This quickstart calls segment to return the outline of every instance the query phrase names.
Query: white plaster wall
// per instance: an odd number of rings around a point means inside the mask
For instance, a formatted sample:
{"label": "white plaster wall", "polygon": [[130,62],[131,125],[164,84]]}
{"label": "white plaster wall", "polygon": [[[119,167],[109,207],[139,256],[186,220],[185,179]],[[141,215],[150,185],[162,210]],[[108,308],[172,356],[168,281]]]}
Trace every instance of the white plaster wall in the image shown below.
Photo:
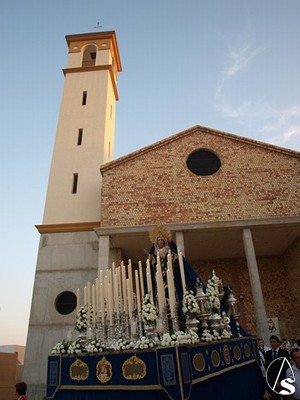
{"label": "white plaster wall", "polygon": [[[99,169],[102,164],[112,158],[114,141],[114,130],[115,102],[112,88],[107,71],[93,71],[95,72],[68,74],[66,77],[52,161],[48,185],[43,224],[51,224],[96,221],[100,219],[100,194],[102,178]],[[79,173],[77,194],[72,193],[73,173]],[[83,128],[83,141],[81,146],[77,145],[78,132],[79,128]],[[86,90],[88,94],[86,106],[82,106],[82,92]],[[108,141],[111,141],[111,158],[108,157]],[[113,118],[110,117],[110,105],[113,109],[112,114]]]}
{"label": "white plaster wall", "polygon": [[[26,348],[25,361],[23,379],[28,383],[29,387],[30,400],[41,400],[46,393],[47,359],[53,346],[66,337],[69,329],[73,329],[76,318],[76,308],[70,315],[62,315],[57,312],[54,305],[57,297],[60,293],[67,290],[76,293],[77,288],[83,289],[87,281],[93,282],[97,276],[98,268],[98,238],[94,232],[82,232],[78,233],[67,233],[49,234],[41,236],[31,310]],[[83,293],[80,302],[83,303]]]}

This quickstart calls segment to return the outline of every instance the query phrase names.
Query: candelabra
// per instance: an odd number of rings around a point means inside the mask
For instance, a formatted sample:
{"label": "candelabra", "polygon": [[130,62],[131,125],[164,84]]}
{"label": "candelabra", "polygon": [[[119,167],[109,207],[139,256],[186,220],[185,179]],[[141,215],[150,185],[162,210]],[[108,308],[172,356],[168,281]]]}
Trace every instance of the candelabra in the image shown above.
{"label": "candelabra", "polygon": [[212,313],[209,318],[210,322],[211,329],[219,331],[221,327],[221,316],[217,313]]}
{"label": "candelabra", "polygon": [[178,311],[178,306],[176,302],[174,309],[173,314],[171,310],[171,316],[172,330],[175,332],[179,330],[179,326]]}
{"label": "candelabra", "polygon": [[199,318],[201,322],[201,325],[203,329],[207,329],[208,326],[207,321],[211,313],[209,302],[208,295],[204,293],[203,288],[203,286],[200,282],[197,287],[197,292],[195,297],[199,307],[200,312],[199,314]]}
{"label": "candelabra", "polygon": [[169,331],[168,326],[167,309],[165,306],[164,309],[162,313],[157,317],[156,322],[156,330],[160,337],[161,339],[163,336],[163,334],[168,332]]}
{"label": "candelabra", "polygon": [[237,330],[238,336],[241,336],[240,333],[239,321],[238,321],[240,317],[240,314],[238,302],[234,296],[231,287],[229,290],[229,296],[227,302],[229,309],[228,315],[232,317],[235,321]]}

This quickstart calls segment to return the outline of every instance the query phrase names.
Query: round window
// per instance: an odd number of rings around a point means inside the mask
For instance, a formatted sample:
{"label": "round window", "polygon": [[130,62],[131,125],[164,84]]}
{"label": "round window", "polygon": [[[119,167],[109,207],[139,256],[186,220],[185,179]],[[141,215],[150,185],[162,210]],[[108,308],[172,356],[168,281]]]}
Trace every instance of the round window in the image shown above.
{"label": "round window", "polygon": [[55,302],[55,307],[58,312],[63,315],[65,315],[69,314],[75,310],[77,303],[77,299],[76,295],[72,292],[68,291],[66,291],[59,294]]}
{"label": "round window", "polygon": [[199,176],[206,176],[211,175],[217,172],[221,166],[221,162],[218,156],[214,153],[208,150],[202,149],[193,151],[188,157],[187,160],[187,166],[191,172]]}

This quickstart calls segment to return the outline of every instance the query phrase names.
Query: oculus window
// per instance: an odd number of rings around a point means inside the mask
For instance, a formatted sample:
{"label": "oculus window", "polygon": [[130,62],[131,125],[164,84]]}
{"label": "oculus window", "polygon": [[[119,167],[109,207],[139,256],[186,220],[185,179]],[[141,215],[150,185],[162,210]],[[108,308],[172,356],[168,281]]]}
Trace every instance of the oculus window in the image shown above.
{"label": "oculus window", "polygon": [[77,299],[76,295],[72,292],[68,291],[64,291],[57,296],[55,303],[55,307],[59,314],[65,315],[69,314],[74,311],[77,305]]}
{"label": "oculus window", "polygon": [[199,176],[208,176],[213,174],[217,172],[221,166],[221,162],[219,158],[216,154],[209,150],[205,149],[199,149],[192,152],[188,157],[186,163],[189,170],[195,174]]}

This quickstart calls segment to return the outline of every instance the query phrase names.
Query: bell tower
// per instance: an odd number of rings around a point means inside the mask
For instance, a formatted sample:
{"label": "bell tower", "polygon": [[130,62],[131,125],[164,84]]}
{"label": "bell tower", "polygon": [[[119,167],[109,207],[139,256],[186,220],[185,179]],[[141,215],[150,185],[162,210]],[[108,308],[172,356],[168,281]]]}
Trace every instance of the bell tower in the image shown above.
{"label": "bell tower", "polygon": [[28,385],[28,393],[31,400],[38,400],[46,395],[47,358],[53,346],[73,330],[76,317],[76,308],[77,302],[76,289],[84,287],[87,281],[93,281],[98,273],[99,241],[94,229],[100,225],[101,177],[100,166],[113,159],[116,102],[118,99],[117,76],[121,69],[121,65],[115,31],[80,34],[66,36],[68,48],[68,63],[63,72],[65,77],[48,185],[43,221],[41,225],[36,226],[41,235],[34,283],[24,365],[23,378]]}
{"label": "bell tower", "polygon": [[121,65],[115,32],[101,32],[66,36],[69,53],[67,67],[63,70],[65,78],[49,180],[43,221],[44,225],[54,224],[87,223],[95,222],[100,220],[100,203],[101,175],[98,169],[101,165],[113,159],[116,102],[118,98],[117,83],[117,76],[121,69]]}

